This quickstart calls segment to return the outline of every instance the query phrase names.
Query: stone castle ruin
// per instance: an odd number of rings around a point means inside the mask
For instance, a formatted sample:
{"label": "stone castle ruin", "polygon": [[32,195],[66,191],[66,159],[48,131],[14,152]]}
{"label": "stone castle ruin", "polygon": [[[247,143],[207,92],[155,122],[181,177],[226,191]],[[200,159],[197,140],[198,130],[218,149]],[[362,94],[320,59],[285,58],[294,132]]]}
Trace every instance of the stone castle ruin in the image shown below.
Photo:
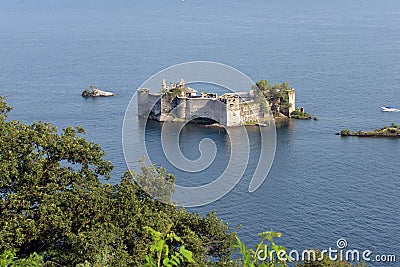
{"label": "stone castle ruin", "polygon": [[[227,127],[261,123],[267,123],[273,119],[270,110],[270,104],[266,101],[264,97],[258,97],[253,89],[248,92],[228,93],[220,95],[213,93],[207,93],[203,92],[199,94],[195,89],[186,86],[183,79],[178,83],[171,83],[168,85],[165,79],[162,82],[160,93],[152,94],[149,89],[145,88],[138,89],[138,116],[159,121],[190,121],[194,119],[203,118],[215,121],[222,125]],[[289,96],[290,108],[289,113],[294,110],[295,104],[295,93],[294,89],[290,89]]]}

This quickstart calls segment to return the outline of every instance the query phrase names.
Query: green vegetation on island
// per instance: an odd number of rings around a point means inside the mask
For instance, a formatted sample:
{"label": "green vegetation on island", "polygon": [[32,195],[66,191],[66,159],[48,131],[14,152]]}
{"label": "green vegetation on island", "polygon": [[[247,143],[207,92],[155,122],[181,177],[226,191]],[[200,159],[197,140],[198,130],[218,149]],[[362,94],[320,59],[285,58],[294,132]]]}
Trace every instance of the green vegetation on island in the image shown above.
{"label": "green vegetation on island", "polygon": [[245,123],[245,126],[255,126],[259,124],[259,122],[257,121],[249,121]]}
{"label": "green vegetation on island", "polygon": [[[256,83],[256,91],[260,91],[262,95],[269,105],[273,115],[276,119],[285,118],[291,118],[295,119],[308,120],[312,118],[311,114],[304,111],[304,108],[297,108],[294,106],[295,100],[295,90],[289,86],[288,82],[283,82],[282,84],[276,83],[272,86],[270,85],[268,80],[261,80]],[[316,121],[319,118],[314,117]]]}
{"label": "green vegetation on island", "polygon": [[383,128],[379,128],[374,131],[360,131],[362,130],[356,131],[351,131],[347,129],[342,130],[339,134],[342,136],[348,136],[369,137],[388,137],[399,138],[400,136],[400,126],[394,123],[393,123],[389,126],[384,126]]}
{"label": "green vegetation on island", "polygon": [[[313,116],[309,113],[303,112],[305,111],[301,108],[296,108],[296,110],[291,113],[290,116],[291,118],[303,120],[310,120],[312,117]],[[317,120],[317,117],[314,117],[315,120]]]}
{"label": "green vegetation on island", "polygon": [[283,115],[285,116],[289,116],[289,109],[291,108],[291,104],[289,100],[289,92],[292,90],[287,82],[283,82],[282,84],[276,83],[272,86],[270,85],[268,80],[260,80],[256,85],[270,105],[272,113],[273,113],[274,117],[278,117]]}
{"label": "green vegetation on island", "polygon": [[93,85],[89,85],[91,86],[89,88],[91,89],[87,89],[86,87],[82,93],[82,97],[89,97],[94,95],[94,89],[96,89],[98,88]]}

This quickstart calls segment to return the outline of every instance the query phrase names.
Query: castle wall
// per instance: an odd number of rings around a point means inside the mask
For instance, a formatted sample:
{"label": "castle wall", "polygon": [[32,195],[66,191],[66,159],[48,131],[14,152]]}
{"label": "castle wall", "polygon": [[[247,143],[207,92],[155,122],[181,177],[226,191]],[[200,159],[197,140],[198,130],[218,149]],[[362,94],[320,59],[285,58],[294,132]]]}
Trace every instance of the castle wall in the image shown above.
{"label": "castle wall", "polygon": [[185,119],[188,119],[196,117],[203,117],[213,119],[221,124],[226,125],[226,105],[220,101],[216,99],[188,98],[186,106],[186,115]]}
{"label": "castle wall", "polygon": [[138,90],[138,100],[137,98],[138,104],[138,116],[141,117],[145,117],[147,112],[149,111],[148,99],[149,95],[149,89],[148,89],[143,88]]}
{"label": "castle wall", "polygon": [[[160,94],[150,94],[148,89],[143,88],[138,90],[138,116],[165,122],[170,114],[174,118],[185,120],[189,120],[201,117],[212,119],[225,126],[239,126],[251,122],[256,122],[268,118],[269,114],[264,114],[261,104],[250,99],[251,95],[248,93],[242,95],[247,97],[245,102],[236,94],[226,94],[219,98],[194,98],[183,96],[175,97],[173,100],[165,94],[162,98]],[[289,113],[295,110],[295,89],[289,89],[288,92],[290,106]]]}
{"label": "castle wall", "polygon": [[149,89],[143,88],[138,90],[138,116],[147,118],[159,120],[160,119],[161,111],[161,105],[160,96],[162,95],[156,94],[149,94]]}
{"label": "castle wall", "polygon": [[240,99],[237,97],[228,97],[226,101],[226,111],[227,121],[226,126],[230,127],[231,126],[238,126],[242,124],[241,120],[240,111]]}
{"label": "castle wall", "polygon": [[261,117],[262,119],[263,115],[259,104],[253,101],[247,101],[249,102],[244,102],[240,104],[240,115],[242,124],[246,123],[247,122],[258,122]]}
{"label": "castle wall", "polygon": [[160,106],[161,112],[159,120],[162,121],[166,121],[168,116],[170,113],[172,109],[172,107],[168,97],[161,97],[160,102]]}
{"label": "castle wall", "polygon": [[161,109],[161,104],[160,95],[149,95],[148,102],[148,107],[151,108],[150,114],[149,118],[152,119],[160,120],[161,113],[162,107]]}
{"label": "castle wall", "polygon": [[295,112],[296,107],[295,102],[295,90],[293,89],[289,89],[291,90],[288,90],[289,103],[291,104],[289,108],[289,116],[294,110]]}
{"label": "castle wall", "polygon": [[175,103],[174,103],[177,107],[176,114],[178,118],[186,119],[187,115],[187,98],[185,97],[178,97],[174,99]]}

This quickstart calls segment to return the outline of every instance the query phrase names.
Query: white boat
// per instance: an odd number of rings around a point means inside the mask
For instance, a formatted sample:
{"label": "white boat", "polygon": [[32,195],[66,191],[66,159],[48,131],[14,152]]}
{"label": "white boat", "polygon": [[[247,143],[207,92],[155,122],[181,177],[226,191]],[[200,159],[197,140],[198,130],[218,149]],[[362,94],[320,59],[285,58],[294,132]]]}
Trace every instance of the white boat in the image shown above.
{"label": "white boat", "polygon": [[391,106],[386,106],[388,107],[381,107],[382,111],[385,112],[399,112],[400,110],[395,108]]}

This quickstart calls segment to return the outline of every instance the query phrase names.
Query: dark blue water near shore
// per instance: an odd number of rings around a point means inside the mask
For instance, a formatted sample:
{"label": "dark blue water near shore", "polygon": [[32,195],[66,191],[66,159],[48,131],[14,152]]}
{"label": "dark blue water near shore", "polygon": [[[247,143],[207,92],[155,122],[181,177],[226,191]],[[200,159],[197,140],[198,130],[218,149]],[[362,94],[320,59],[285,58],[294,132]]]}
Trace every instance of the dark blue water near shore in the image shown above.
{"label": "dark blue water near shore", "polygon": [[[249,194],[247,190],[251,175],[250,170],[232,192],[217,202],[194,210],[205,213],[216,208],[218,215],[232,226],[243,224],[239,235],[249,244],[255,244],[258,232],[274,229],[283,232],[283,242],[291,248],[317,247],[323,249],[336,246],[336,239],[346,237],[350,248],[370,249],[376,253],[398,253],[400,241],[400,195],[398,189],[400,185],[399,164],[400,141],[393,139],[371,139],[341,138],[333,134],[342,128],[373,129],[393,122],[400,123],[400,113],[381,113],[379,107],[383,105],[400,106],[400,6],[399,1],[260,1],[151,1],[116,1],[111,4],[104,1],[26,1],[0,2],[0,92],[14,108],[11,118],[29,122],[40,120],[52,122],[61,128],[70,125],[81,125],[87,129],[87,138],[101,144],[116,167],[112,183],[117,181],[126,168],[121,145],[121,131],[124,112],[136,88],[154,73],[173,64],[196,60],[209,60],[225,63],[242,71],[254,80],[265,78],[275,82],[287,81],[297,89],[297,103],[319,117],[319,121],[294,121],[277,129],[278,137],[276,158],[267,180],[256,192]],[[223,153],[227,141],[219,131],[190,126],[182,137],[181,144],[183,151],[196,158],[191,136],[196,132],[195,141],[212,134],[222,152],[217,159],[221,166],[227,160]],[[116,93],[116,97],[104,99],[82,99],[80,92],[91,83]],[[174,171],[162,157],[157,158],[157,142],[150,146],[154,162]],[[158,124],[149,125],[150,138],[157,137]],[[188,182],[183,174],[176,170],[178,182]],[[397,266],[388,264],[372,264],[370,266]],[[256,151],[257,139],[251,144]],[[250,161],[250,168],[257,161]]]}

